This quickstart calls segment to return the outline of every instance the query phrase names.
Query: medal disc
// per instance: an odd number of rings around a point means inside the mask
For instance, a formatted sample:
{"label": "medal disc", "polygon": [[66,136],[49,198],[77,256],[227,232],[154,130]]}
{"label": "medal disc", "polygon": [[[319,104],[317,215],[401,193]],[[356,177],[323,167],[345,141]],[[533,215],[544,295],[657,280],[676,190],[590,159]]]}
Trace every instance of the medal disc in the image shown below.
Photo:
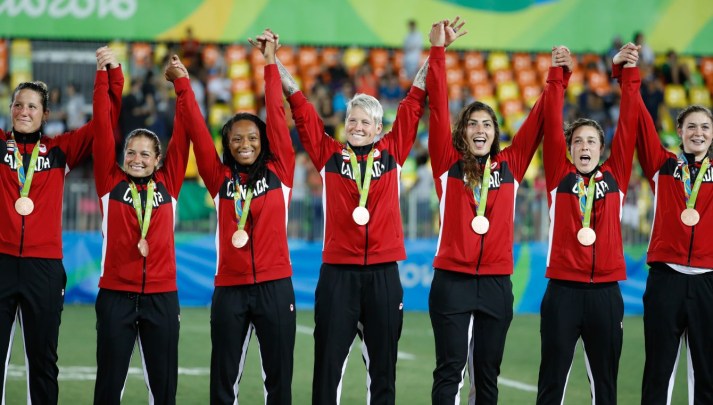
{"label": "medal disc", "polygon": [[474,217],[471,223],[472,228],[477,234],[482,235],[488,232],[489,228],[489,220],[484,216],[478,216]]}
{"label": "medal disc", "polygon": [[370,219],[370,215],[368,210],[364,207],[358,207],[354,209],[352,216],[354,221],[359,225],[364,225],[368,223]]}
{"label": "medal disc", "polygon": [[143,238],[139,241],[138,246],[138,248],[140,253],[143,257],[147,257],[149,253],[149,247],[148,243],[145,238],[144,240]]}
{"label": "medal disc", "polygon": [[241,248],[245,246],[247,243],[249,239],[248,233],[244,230],[239,230],[235,231],[232,237],[232,242],[233,246],[237,248]]}
{"label": "medal disc", "polygon": [[688,208],[681,212],[681,221],[686,225],[690,227],[694,226],[698,223],[700,219],[700,215],[696,209],[692,208]]}
{"label": "medal disc", "polygon": [[596,233],[592,228],[586,227],[580,229],[577,234],[577,238],[580,244],[585,246],[589,246],[593,244],[596,240]]}
{"label": "medal disc", "polygon": [[18,214],[23,215],[21,216],[26,216],[33,212],[34,208],[34,203],[30,198],[26,197],[21,197],[15,201],[15,208]]}

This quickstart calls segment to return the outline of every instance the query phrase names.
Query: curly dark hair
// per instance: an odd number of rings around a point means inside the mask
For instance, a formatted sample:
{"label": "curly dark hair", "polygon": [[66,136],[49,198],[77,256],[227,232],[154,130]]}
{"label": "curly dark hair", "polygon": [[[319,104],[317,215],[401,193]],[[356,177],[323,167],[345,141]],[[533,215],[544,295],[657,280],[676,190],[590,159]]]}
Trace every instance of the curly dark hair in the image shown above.
{"label": "curly dark hair", "polygon": [[[267,134],[266,123],[256,115],[248,113],[238,113],[225,123],[221,130],[221,137],[223,149],[223,163],[227,165],[237,172],[240,168],[246,171],[248,175],[247,185],[249,189],[254,188],[258,180],[262,179],[266,173],[267,164],[273,157],[269,145]],[[246,166],[239,164],[232,156],[229,146],[229,136],[232,125],[241,120],[246,120],[254,123],[257,127],[259,132],[261,149],[260,153],[253,164]]]}
{"label": "curly dark hair", "polygon": [[495,132],[489,155],[492,160],[500,151],[499,139],[500,133],[497,117],[493,109],[488,105],[479,101],[475,101],[462,109],[458,116],[455,126],[452,132],[452,143],[456,150],[461,154],[466,182],[466,186],[470,188],[476,187],[482,180],[483,172],[484,168],[479,159],[470,151],[470,147],[467,138],[467,127],[469,119],[472,113],[479,111],[484,111],[489,114],[493,122]]}

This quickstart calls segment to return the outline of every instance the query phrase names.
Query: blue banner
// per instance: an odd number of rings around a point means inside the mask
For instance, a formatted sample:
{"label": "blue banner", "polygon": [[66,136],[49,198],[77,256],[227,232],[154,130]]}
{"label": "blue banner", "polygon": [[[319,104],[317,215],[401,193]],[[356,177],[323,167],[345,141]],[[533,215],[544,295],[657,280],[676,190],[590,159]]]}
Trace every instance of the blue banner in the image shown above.
{"label": "blue banner", "polygon": [[[213,279],[216,271],[214,234],[176,234],[177,279],[180,303],[184,306],[210,306],[213,289]],[[66,303],[93,303],[98,290],[97,286],[100,274],[102,237],[98,232],[64,232],[64,262],[68,279],[65,299]],[[515,244],[514,248],[515,270],[512,277],[515,299],[514,308],[517,313],[539,313],[540,303],[548,282],[544,276],[547,253],[547,242]],[[433,275],[432,262],[436,247],[436,240],[415,240],[406,242],[408,259],[400,263],[400,274],[404,292],[404,306],[406,310],[427,311],[430,285]],[[293,267],[293,283],[298,308],[306,309],[314,307],[314,292],[319,275],[322,242],[293,241],[289,242]],[[643,314],[642,298],[648,273],[645,263],[645,246],[630,246],[625,249],[628,279],[621,284],[626,314]]]}

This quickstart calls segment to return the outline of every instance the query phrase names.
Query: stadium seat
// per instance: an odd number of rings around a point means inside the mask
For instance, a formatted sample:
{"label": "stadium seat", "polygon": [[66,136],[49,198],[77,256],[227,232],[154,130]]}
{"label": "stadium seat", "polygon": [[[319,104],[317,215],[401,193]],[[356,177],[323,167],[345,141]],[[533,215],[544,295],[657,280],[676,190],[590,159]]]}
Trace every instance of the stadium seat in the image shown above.
{"label": "stadium seat", "polygon": [[711,98],[710,93],[708,88],[701,86],[694,86],[689,89],[689,96],[690,100],[689,100],[691,104],[695,104],[702,105],[706,107],[711,107]]}
{"label": "stadium seat", "polygon": [[681,85],[667,84],[664,89],[664,103],[670,108],[685,108],[688,104],[685,88]]}
{"label": "stadium seat", "polygon": [[493,72],[492,71],[492,76],[493,82],[497,85],[504,82],[511,81],[513,80],[513,74],[512,70],[508,69],[500,69],[502,70],[497,70]]}
{"label": "stadium seat", "polygon": [[393,53],[391,62],[396,72],[397,72],[402,68],[403,64],[403,50],[399,49],[395,49]]}
{"label": "stadium seat", "polygon": [[489,83],[489,78],[488,74],[486,70],[482,68],[475,68],[467,71],[467,81],[471,86],[485,83]]}
{"label": "stadium seat", "polygon": [[459,58],[458,54],[454,52],[446,52],[445,57],[445,64],[447,69],[452,69],[456,68],[460,69]]}
{"label": "stadium seat", "polygon": [[[245,60],[240,62],[235,62],[230,64],[228,68],[228,77],[232,79],[244,78],[248,78],[250,75],[250,65]],[[255,72],[263,70],[253,66]]]}
{"label": "stadium seat", "polygon": [[300,71],[302,71],[312,66],[318,65],[318,54],[317,49],[311,46],[300,47],[299,52],[297,52],[297,64]]}
{"label": "stadium seat", "polygon": [[390,64],[390,59],[389,50],[382,48],[372,48],[369,52],[369,62],[374,73],[378,77],[382,76],[386,68]]}
{"label": "stadium seat", "polygon": [[3,39],[0,39],[0,80],[3,80],[8,71],[8,59],[7,44],[7,40]]}
{"label": "stadium seat", "polygon": [[610,92],[611,88],[607,74],[598,70],[589,70],[586,75],[589,86],[596,94],[602,96]]}
{"label": "stadium seat", "polygon": [[[290,46],[286,46],[282,45],[276,54],[280,61],[284,66],[292,65],[296,65],[296,51],[294,47]],[[260,59],[263,60],[262,54],[260,52]],[[257,50],[255,47],[253,50]]]}
{"label": "stadium seat", "polygon": [[[242,61],[246,59],[247,53],[245,47],[241,45],[231,45],[226,48],[225,53],[225,60],[228,65],[234,62]],[[259,56],[262,57],[262,55]]]}
{"label": "stadium seat", "polygon": [[484,83],[471,84],[470,89],[471,93],[476,100],[481,100],[485,98],[492,98],[494,95],[494,89],[492,84],[488,82],[482,82]]}
{"label": "stadium seat", "polygon": [[516,53],[512,55],[512,67],[515,72],[518,72],[522,70],[527,70],[531,69],[532,65],[532,59],[529,53]]}
{"label": "stadium seat", "polygon": [[579,82],[570,82],[567,88],[566,93],[567,98],[570,103],[576,104],[577,99],[584,90],[584,84]]}
{"label": "stadium seat", "polygon": [[469,71],[475,69],[480,69],[484,68],[484,59],[482,53],[475,51],[469,51],[464,53],[463,58],[463,64],[465,69]]}
{"label": "stadium seat", "polygon": [[552,62],[552,58],[550,53],[538,53],[535,58],[535,67],[538,72],[546,78],[547,73]]}
{"label": "stadium seat", "polygon": [[699,69],[703,77],[713,77],[713,57],[702,57],[700,60],[700,69]]}
{"label": "stadium seat", "polygon": [[447,69],[446,71],[447,81],[448,85],[452,85],[463,86],[465,82],[463,70],[459,68],[453,69]]}
{"label": "stadium seat", "polygon": [[516,100],[520,100],[520,94],[518,85],[513,81],[506,81],[497,85],[497,96],[501,103],[505,101]]}
{"label": "stadium seat", "polygon": [[131,48],[132,60],[134,65],[140,67],[147,67],[151,57],[152,49],[150,43],[138,42],[132,44]]}
{"label": "stadium seat", "polygon": [[202,54],[202,58],[204,66],[209,69],[215,66],[215,64],[218,59],[220,55],[220,51],[218,47],[214,44],[207,44],[203,47]]}
{"label": "stadium seat", "polygon": [[332,67],[338,64],[340,59],[340,49],[333,47],[321,48],[320,56],[321,64],[328,67]]}
{"label": "stadium seat", "polygon": [[537,72],[534,70],[529,68],[527,69],[523,68],[515,71],[516,80],[519,86],[522,87],[535,84],[537,83]]}
{"label": "stadium seat", "polygon": [[251,92],[251,87],[252,81],[246,78],[236,78],[231,81],[231,92],[234,94],[238,93]]}
{"label": "stadium seat", "polygon": [[366,52],[363,48],[355,47],[350,47],[344,51],[343,55],[342,62],[345,67],[350,74],[354,74],[358,67],[362,65],[365,61],[367,56]]}
{"label": "stadium seat", "polygon": [[580,65],[582,69],[588,72],[591,71],[602,71],[604,66],[600,56],[601,55],[590,53],[581,56],[581,63]]}
{"label": "stadium seat", "polygon": [[510,69],[510,61],[506,52],[494,51],[488,55],[487,64],[487,68],[489,72],[493,73],[499,70]]}
{"label": "stadium seat", "polygon": [[246,112],[250,112],[254,113],[256,108],[255,103],[255,98],[253,92],[234,93],[233,100],[233,108],[235,111]]}
{"label": "stadium seat", "polygon": [[521,87],[520,90],[522,97],[523,102],[524,101],[525,105],[531,108],[535,103],[539,97],[542,91],[541,87],[537,84],[532,84]]}

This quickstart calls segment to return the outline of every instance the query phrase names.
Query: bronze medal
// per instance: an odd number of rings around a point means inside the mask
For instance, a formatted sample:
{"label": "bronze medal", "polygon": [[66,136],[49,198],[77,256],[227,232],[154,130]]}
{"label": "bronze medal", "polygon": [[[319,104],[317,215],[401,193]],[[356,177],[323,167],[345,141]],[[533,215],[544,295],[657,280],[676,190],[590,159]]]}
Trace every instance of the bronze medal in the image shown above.
{"label": "bronze medal", "polygon": [[355,208],[352,215],[354,222],[361,226],[361,225],[365,225],[369,222],[370,218],[370,215],[368,210],[364,207],[359,207]]}
{"label": "bronze medal", "polygon": [[32,213],[34,209],[34,203],[30,198],[26,197],[21,197],[15,201],[15,208],[18,214],[23,215],[21,216],[26,216]]}
{"label": "bronze medal", "polygon": [[681,214],[681,221],[686,225],[690,227],[695,226],[700,220],[700,215],[696,209],[692,208],[686,208]]}
{"label": "bronze medal", "polygon": [[595,231],[591,228],[587,227],[584,227],[579,230],[577,234],[577,238],[580,244],[584,246],[591,246],[596,240],[596,235]]}
{"label": "bronze medal", "polygon": [[244,230],[241,229],[234,232],[234,233],[231,240],[234,247],[239,248],[240,248],[244,247],[247,243],[249,239],[248,233]]}
{"label": "bronze medal", "polygon": [[483,235],[488,232],[489,228],[489,220],[484,216],[477,216],[472,219],[471,225],[472,229],[479,235]]}
{"label": "bronze medal", "polygon": [[147,257],[149,253],[149,247],[148,243],[146,239],[143,238],[139,240],[138,247],[140,253],[143,257]]}

